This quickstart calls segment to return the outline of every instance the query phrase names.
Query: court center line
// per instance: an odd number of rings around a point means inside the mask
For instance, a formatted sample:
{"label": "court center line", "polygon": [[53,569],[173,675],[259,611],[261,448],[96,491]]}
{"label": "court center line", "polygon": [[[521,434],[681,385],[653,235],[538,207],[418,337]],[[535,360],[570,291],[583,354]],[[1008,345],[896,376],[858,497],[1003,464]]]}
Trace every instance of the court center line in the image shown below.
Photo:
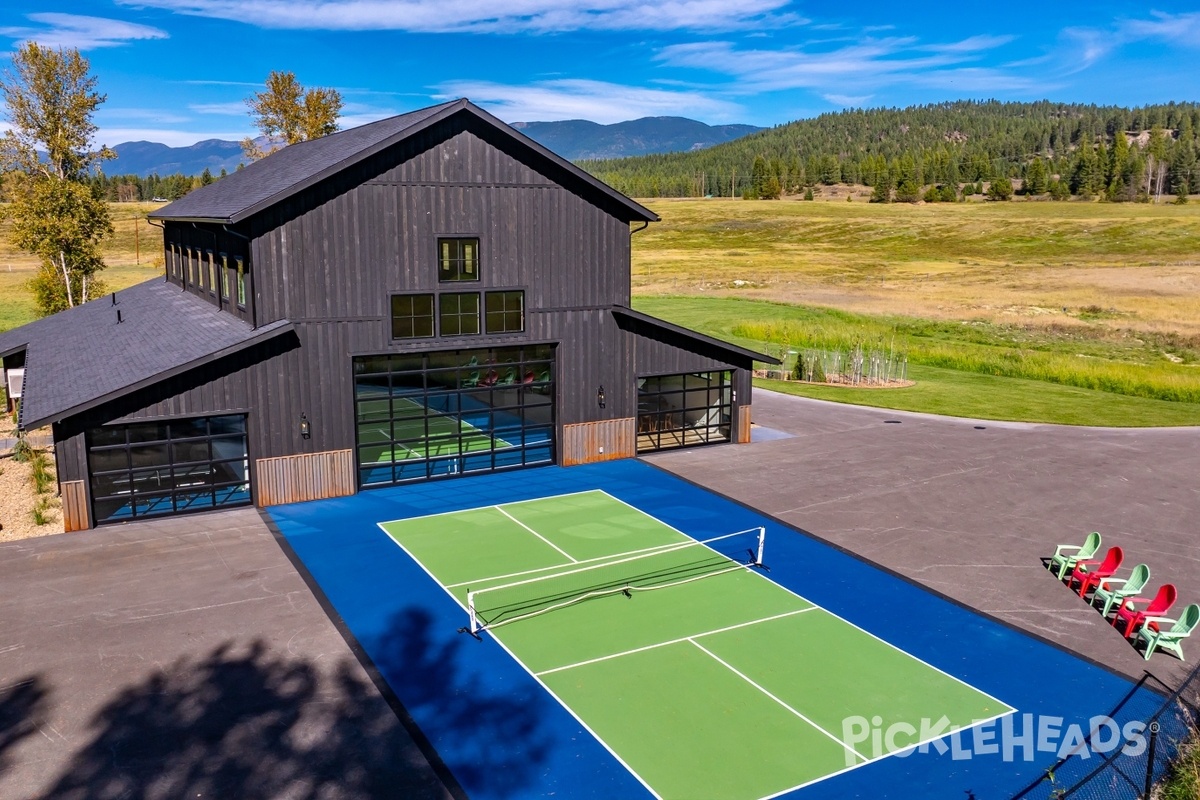
{"label": "court center line", "polygon": [[506,517],[514,522],[550,546],[573,563],[579,563],[579,560],[575,558],[535,530],[511,515],[500,506],[494,506],[494,508]]}
{"label": "court center line", "polygon": [[690,642],[694,639],[784,618],[814,610],[815,606],[809,607],[728,626],[636,648],[541,671],[534,674],[539,677],[583,666],[601,662],[684,642]]}
{"label": "court center line", "polygon": [[[809,602],[832,617],[874,639],[886,646],[960,684],[1009,709],[1012,713],[1018,709],[960,678],[924,660],[842,616],[814,602],[763,573],[759,572],[758,575],[786,592],[805,601]],[[627,501],[613,495],[602,489],[597,489],[602,493],[619,503],[635,511],[688,538],[695,538]],[[772,522],[786,528],[787,523]]]}
{"label": "court center line", "polygon": [[788,711],[808,724],[865,762],[869,759],[797,710],[795,709],[712,652],[694,640],[690,638],[688,641],[746,682]]}

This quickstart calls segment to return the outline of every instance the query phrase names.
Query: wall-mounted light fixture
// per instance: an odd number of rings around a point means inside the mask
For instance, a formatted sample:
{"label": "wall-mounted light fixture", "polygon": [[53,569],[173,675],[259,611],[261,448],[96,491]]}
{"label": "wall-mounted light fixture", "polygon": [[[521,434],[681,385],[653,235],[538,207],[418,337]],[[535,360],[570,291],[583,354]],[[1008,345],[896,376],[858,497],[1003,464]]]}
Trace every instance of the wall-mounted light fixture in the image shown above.
{"label": "wall-mounted light fixture", "polygon": [[302,412],[299,425],[300,429],[300,434],[304,440],[310,438],[311,432],[311,426],[306,414]]}
{"label": "wall-mounted light fixture", "polygon": [[605,391],[604,387],[602,385],[598,388],[597,395],[597,403],[600,408],[605,408],[606,404]]}

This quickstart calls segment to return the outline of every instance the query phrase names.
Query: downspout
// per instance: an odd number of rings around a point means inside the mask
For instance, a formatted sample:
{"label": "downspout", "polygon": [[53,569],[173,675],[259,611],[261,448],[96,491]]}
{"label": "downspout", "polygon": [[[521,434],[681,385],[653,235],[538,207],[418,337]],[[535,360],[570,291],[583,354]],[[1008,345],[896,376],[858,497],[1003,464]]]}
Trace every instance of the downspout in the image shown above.
{"label": "downspout", "polygon": [[[164,231],[164,248],[165,246],[165,223],[155,226],[153,220],[147,217],[147,223],[152,226],[157,227]],[[169,272],[165,265],[164,267],[164,280],[168,282],[170,281]],[[165,255],[164,260],[165,262]]]}

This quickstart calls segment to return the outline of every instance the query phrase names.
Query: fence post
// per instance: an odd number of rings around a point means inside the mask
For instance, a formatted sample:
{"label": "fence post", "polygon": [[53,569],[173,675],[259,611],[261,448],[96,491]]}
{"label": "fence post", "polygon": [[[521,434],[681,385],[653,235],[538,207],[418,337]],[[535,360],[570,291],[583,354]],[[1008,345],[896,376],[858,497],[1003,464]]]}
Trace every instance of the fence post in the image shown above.
{"label": "fence post", "polygon": [[1157,737],[1159,730],[1159,723],[1155,720],[1150,723],[1149,727],[1150,737],[1148,747],[1148,761],[1144,784],[1143,800],[1150,800],[1153,780],[1153,775]]}

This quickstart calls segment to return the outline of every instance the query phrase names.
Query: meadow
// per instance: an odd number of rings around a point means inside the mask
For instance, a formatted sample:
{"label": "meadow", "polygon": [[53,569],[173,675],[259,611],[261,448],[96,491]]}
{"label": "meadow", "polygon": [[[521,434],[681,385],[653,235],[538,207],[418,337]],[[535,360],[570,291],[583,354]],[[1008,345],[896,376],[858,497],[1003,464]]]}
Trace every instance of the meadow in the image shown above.
{"label": "meadow", "polygon": [[872,390],[777,382],[771,388],[841,401],[975,417],[1077,424],[1172,425],[1200,423],[1200,204],[1174,205],[1027,202],[873,206],[856,194],[846,203],[844,191],[835,202],[695,200],[647,201],[664,219],[633,236],[634,304],[645,311],[778,356],[807,348],[847,349],[858,343],[904,353],[917,386],[906,389]]}
{"label": "meadow", "polygon": [[[162,229],[147,222],[146,214],[163,204],[159,203],[111,203],[110,207],[115,233],[103,243],[102,252],[107,268],[99,275],[109,291],[121,289],[159,275],[163,267]],[[33,299],[26,285],[38,267],[37,258],[13,248],[8,238],[11,223],[0,215],[0,330],[6,330],[35,319],[37,314]]]}
{"label": "meadow", "polygon": [[[645,200],[663,219],[632,235],[633,303],[645,312],[794,361],[793,351],[808,348],[846,348],[858,343],[895,349],[908,358],[908,374],[918,385],[904,389],[866,390],[791,382],[763,382],[780,390],[847,402],[983,418],[1104,425],[1200,425],[1200,203],[1177,205],[1036,202],[873,205],[851,187],[826,187],[821,201]],[[122,203],[111,205],[116,233],[104,245],[106,287],[115,290],[162,274],[161,230],[144,219],[157,204]],[[25,285],[37,262],[7,244],[7,223],[0,221],[0,331],[33,320],[37,314]]]}

